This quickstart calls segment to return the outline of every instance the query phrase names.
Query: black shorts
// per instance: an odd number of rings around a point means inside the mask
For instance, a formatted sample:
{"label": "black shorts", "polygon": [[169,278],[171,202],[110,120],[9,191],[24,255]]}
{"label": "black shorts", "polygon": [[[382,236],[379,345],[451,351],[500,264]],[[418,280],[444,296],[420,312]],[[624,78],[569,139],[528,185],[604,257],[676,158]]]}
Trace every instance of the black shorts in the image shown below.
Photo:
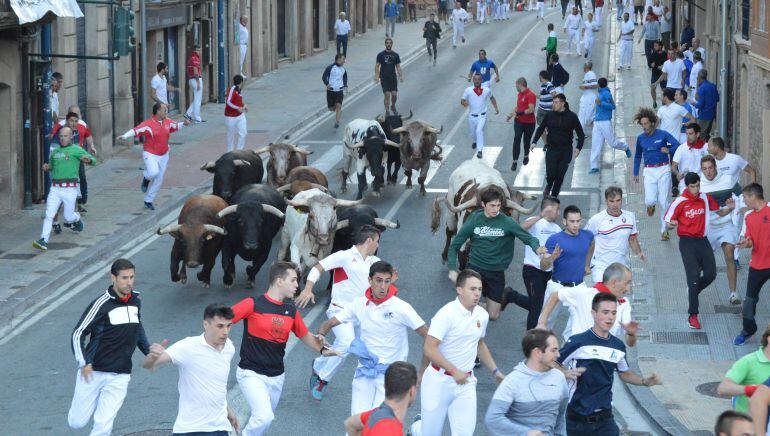
{"label": "black shorts", "polygon": [[[662,71],[661,73],[656,73],[654,69],[651,74],[651,79],[650,83],[651,85],[655,83],[662,75]],[[666,82],[665,80],[660,82],[660,85],[662,89],[666,89]]]}
{"label": "black shorts", "polygon": [[482,269],[468,263],[467,268],[478,272],[482,278],[482,295],[489,299],[498,303],[501,303],[505,286],[505,271],[491,271]]}
{"label": "black shorts", "polygon": [[397,86],[397,80],[394,76],[394,78],[386,77],[381,77],[380,81],[382,89],[383,92],[387,92],[398,91]]}
{"label": "black shorts", "polygon": [[447,3],[445,2],[439,2],[438,7],[438,11],[441,13],[447,13]]}
{"label": "black shorts", "polygon": [[326,93],[327,107],[331,110],[335,109],[335,105],[338,104],[342,105],[344,95],[344,91],[335,91],[327,90]]}

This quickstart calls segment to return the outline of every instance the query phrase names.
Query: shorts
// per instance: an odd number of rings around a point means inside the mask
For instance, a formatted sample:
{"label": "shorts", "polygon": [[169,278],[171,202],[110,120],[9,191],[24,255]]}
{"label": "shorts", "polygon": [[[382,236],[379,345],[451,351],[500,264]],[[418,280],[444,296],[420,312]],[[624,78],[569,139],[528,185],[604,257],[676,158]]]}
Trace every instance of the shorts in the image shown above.
{"label": "shorts", "polygon": [[441,13],[447,13],[447,2],[445,1],[440,1],[438,5],[438,11]]}
{"label": "shorts", "polygon": [[[662,72],[658,73],[654,70],[653,70],[651,74],[651,79],[650,84],[654,84],[662,75]],[[660,82],[661,89],[665,89],[666,87],[667,82],[664,80]]]}
{"label": "shorts", "polygon": [[336,104],[342,105],[344,96],[344,91],[335,91],[327,90],[326,93],[327,106],[329,110],[334,110]]}
{"label": "shorts", "polygon": [[536,114],[536,121],[538,126],[539,126],[544,122],[545,116],[551,111],[547,111],[540,108],[538,108]]}
{"label": "shorts", "polygon": [[482,295],[489,299],[498,303],[501,303],[505,286],[505,271],[490,271],[479,268],[469,263],[466,267],[477,272],[482,276]]}
{"label": "shorts", "polygon": [[709,228],[708,238],[710,245],[711,243],[712,250],[717,250],[724,243],[735,245],[738,240],[738,233],[735,227],[730,223],[725,225]]}
{"label": "shorts", "polygon": [[380,81],[383,93],[384,92],[389,92],[396,91],[397,93],[397,80],[395,77],[391,78],[387,77],[381,77]]}

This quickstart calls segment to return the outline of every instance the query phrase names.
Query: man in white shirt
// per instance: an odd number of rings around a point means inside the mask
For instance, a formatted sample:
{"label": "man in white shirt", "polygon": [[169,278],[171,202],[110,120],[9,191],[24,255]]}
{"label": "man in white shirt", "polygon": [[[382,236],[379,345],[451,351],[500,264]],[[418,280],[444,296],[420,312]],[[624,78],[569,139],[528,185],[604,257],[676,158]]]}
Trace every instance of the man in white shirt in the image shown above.
{"label": "man in white shirt", "polygon": [[455,2],[455,6],[450,15],[450,19],[453,29],[452,44],[453,48],[457,48],[457,40],[460,39],[464,45],[466,41],[464,33],[464,25],[471,17],[461,6],[461,2]]}
{"label": "man in white shirt", "polygon": [[346,57],[349,33],[351,29],[350,22],[346,18],[346,12],[340,12],[339,17],[335,22],[334,28],[336,33],[336,48],[337,54],[342,53]]}
{"label": "man in white shirt", "polygon": [[614,324],[610,331],[614,336],[621,337],[625,332],[626,338],[626,344],[632,348],[635,344],[639,323],[632,320],[630,302],[623,297],[631,290],[632,280],[632,274],[630,268],[620,263],[613,263],[605,269],[601,281],[590,288],[583,285],[570,288],[565,287],[551,294],[549,300],[545,302],[537,328],[546,329],[546,320],[557,303],[560,302],[569,309],[569,318],[563,334],[564,339],[567,340],[574,335],[585,332],[593,326],[594,320],[591,311],[592,301],[595,295],[601,292],[613,294],[618,299],[617,314]]}
{"label": "man in white shirt", "polygon": [[568,54],[574,41],[575,44],[576,54],[581,56],[580,43],[580,29],[582,25],[582,17],[578,13],[578,7],[572,7],[572,14],[567,16],[564,23],[563,28],[568,37],[566,51]]}
{"label": "man in white shirt", "polygon": [[423,374],[420,388],[421,400],[421,420],[419,424],[422,436],[440,436],[443,432],[444,423],[448,415],[452,436],[470,436],[474,434],[477,417],[476,386],[477,380],[473,371],[476,356],[491,371],[498,383],[504,379],[505,375],[497,366],[484,339],[489,319],[488,313],[478,305],[482,286],[481,276],[475,271],[466,269],[460,272],[456,280],[456,290],[458,297],[441,308],[431,320],[424,347],[424,359],[430,360],[430,364]]}
{"label": "man in white shirt", "polygon": [[248,21],[248,17],[245,15],[241,15],[239,23],[238,36],[239,49],[240,59],[240,75],[245,78],[247,77],[245,73],[243,68],[246,57],[249,39],[249,32],[247,27]]}
{"label": "man in white shirt", "polygon": [[58,93],[63,83],[63,75],[58,72],[53,72],[51,80],[51,110],[52,120],[54,124],[60,121],[59,110],[59,95]]}
{"label": "man in white shirt", "polygon": [[149,354],[144,358],[143,367],[152,371],[165,364],[172,363],[178,367],[179,373],[178,389],[179,393],[179,405],[178,414],[173,427],[173,434],[202,433],[214,436],[227,436],[232,428],[237,433],[240,427],[234,411],[227,405],[227,386],[231,361],[235,351],[233,343],[228,338],[234,314],[230,307],[218,304],[211,304],[205,308],[203,323],[204,333],[199,336],[191,336],[177,342],[166,349],[167,340],[151,345]]}
{"label": "man in white shirt", "polygon": [[178,89],[167,82],[168,66],[163,62],[159,62],[156,68],[158,73],[151,79],[151,99],[157,103],[168,104],[168,92],[169,90],[173,92]]}
{"label": "man in white shirt", "polygon": [[[664,62],[662,68],[662,76],[652,85],[656,85],[664,81],[666,84],[666,88],[674,90],[679,89],[683,89],[683,75],[686,67],[681,57],[681,53],[673,49],[668,50],[669,59]],[[679,137],[676,134],[675,137]]]}
{"label": "man in white shirt", "polygon": [[692,46],[687,49],[684,53],[685,57],[694,62],[694,52],[700,52],[702,60],[705,64],[706,60],[706,52],[705,48],[701,47],[699,38],[696,37],[692,39]]}
{"label": "man in white shirt", "polygon": [[[336,252],[319,261],[311,270],[307,278],[305,288],[296,299],[297,306],[302,309],[310,302],[315,303],[313,287],[324,271],[334,270],[330,304],[326,314],[329,319],[333,318],[354,302],[359,297],[364,296],[366,290],[369,286],[368,276],[371,265],[381,259],[373,255],[379,246],[380,232],[375,226],[364,225],[355,237],[354,246],[347,250]],[[335,338],[332,348],[340,354],[336,356],[321,356],[315,359],[311,379],[311,395],[317,400],[322,400],[328,384],[344,362],[348,348],[356,336],[353,323],[345,323],[332,328]]]}
{"label": "man in white shirt", "polygon": [[593,122],[596,111],[596,101],[598,94],[598,79],[595,73],[592,70],[593,64],[591,60],[584,62],[584,77],[582,83],[579,87],[583,92],[580,101],[578,116],[582,127],[584,131],[587,131],[588,125]]}
{"label": "man in white shirt", "polygon": [[678,187],[679,192],[684,192],[685,187],[684,180],[685,175],[689,172],[700,173],[701,167],[701,158],[708,154],[705,141],[700,136],[700,126],[694,122],[687,125],[685,134],[686,136],[686,141],[682,143],[677,148],[672,158],[672,172],[679,182]]}
{"label": "man in white shirt", "polygon": [[680,138],[682,119],[686,117],[694,120],[694,115],[685,108],[675,102],[674,89],[667,87],[662,92],[663,97],[662,100],[663,104],[658,108],[657,115],[660,120],[660,124],[659,128],[669,133],[675,138]]}
{"label": "man in white shirt", "polygon": [[613,263],[628,264],[627,259],[630,247],[644,261],[646,257],[640,245],[638,238],[638,232],[635,215],[629,211],[622,209],[622,188],[611,186],[605,190],[606,209],[599,212],[590,218],[585,228],[594,235],[594,241],[589,251],[592,280],[596,283],[601,281],[606,268]]}
{"label": "man in white shirt", "polygon": [[690,102],[695,104],[695,99],[697,87],[698,83],[697,82],[698,75],[704,67],[702,56],[700,52],[695,52],[692,61],[693,65],[690,72],[688,85],[689,89]]}
{"label": "man in white shirt", "polygon": [[589,12],[586,17],[588,17],[583,22],[581,31],[583,36],[584,48],[584,57],[588,59],[592,59],[593,49],[596,33],[600,30],[601,22],[598,18],[594,20],[594,15]]}
{"label": "man in white shirt", "polygon": [[618,68],[619,71],[625,67],[627,70],[631,70],[631,65],[633,49],[633,35],[635,28],[634,22],[630,20],[630,16],[628,12],[623,13],[623,21],[620,26],[620,33],[617,40],[620,42],[620,52],[621,50],[620,60]]}
{"label": "man in white shirt", "polygon": [[333,328],[344,323],[358,325],[360,333],[350,346],[348,352],[357,356],[359,360],[352,384],[351,409],[353,415],[378,407],[385,397],[384,375],[390,363],[407,360],[409,350],[407,334],[407,329],[411,329],[424,338],[429,330],[426,324],[410,304],[396,296],[398,289],[390,283],[398,277],[392,265],[384,261],[376,261],[369,269],[369,279],[370,288],[366,290],[365,295],[357,298],[343,310],[319,326],[318,334],[324,336]]}
{"label": "man in white shirt", "polygon": [[468,121],[470,137],[472,141],[472,149],[477,150],[476,157],[481,159],[483,155],[484,141],[484,127],[486,123],[487,107],[487,101],[491,101],[497,115],[499,111],[496,101],[489,88],[481,86],[482,78],[480,74],[474,74],[472,79],[474,86],[466,88],[461,99],[460,104],[464,107],[469,108],[469,116]]}

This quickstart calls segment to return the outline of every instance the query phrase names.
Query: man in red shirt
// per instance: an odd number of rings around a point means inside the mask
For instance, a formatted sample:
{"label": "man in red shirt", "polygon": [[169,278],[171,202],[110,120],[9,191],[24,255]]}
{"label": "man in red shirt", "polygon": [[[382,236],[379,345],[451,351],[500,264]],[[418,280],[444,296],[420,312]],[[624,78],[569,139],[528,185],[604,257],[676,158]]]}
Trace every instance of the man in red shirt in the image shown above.
{"label": "man in red shirt", "polygon": [[145,192],[144,204],[147,209],[154,210],[153,201],[161,186],[169,158],[169,149],[168,142],[170,134],[190,124],[189,119],[182,122],[177,122],[167,117],[168,111],[167,105],[156,102],[153,106],[153,116],[132,129],[123,134],[120,138],[125,141],[132,137],[138,136],[144,138],[143,151],[143,160],[145,165],[141,187],[142,192]]}
{"label": "man in red shirt", "polygon": [[711,246],[706,236],[709,225],[709,211],[713,211],[719,216],[724,216],[732,212],[735,206],[732,198],[726,201],[727,207],[721,209],[716,201],[710,195],[700,192],[700,178],[697,173],[690,172],[685,177],[686,188],[681,196],[677,197],[667,210],[664,219],[668,228],[672,229],[676,227],[679,238],[679,248],[685,270],[689,296],[688,321],[689,328],[700,329],[701,325],[698,318],[699,294],[715,280],[716,274],[715,260]]}
{"label": "man in red shirt", "polygon": [[193,95],[189,106],[185,114],[185,118],[196,123],[204,122],[200,116],[200,108],[202,100],[203,86],[202,77],[201,54],[201,49],[200,45],[195,45],[193,50],[188,59],[186,71],[189,85]]}
{"label": "man in red shirt", "polygon": [[389,365],[384,377],[385,391],[385,399],[380,406],[372,410],[351,416],[345,420],[344,424],[348,435],[363,436],[400,436],[404,434],[403,422],[407,411],[413,402],[416,395],[417,369],[411,364],[400,360]]}
{"label": "man in red shirt", "polygon": [[752,254],[747,282],[747,289],[742,311],[743,323],[743,329],[734,340],[734,345],[741,345],[758,330],[755,318],[755,313],[759,293],[762,287],[770,278],[770,208],[764,198],[762,186],[757,183],[752,183],[742,189],[744,202],[749,209],[745,216],[745,233],[736,246],[743,248],[752,248]]}
{"label": "man in red shirt", "polygon": [[243,431],[244,435],[263,435],[268,429],[275,417],[274,412],[280,398],[284,381],[284,359],[286,344],[291,332],[308,347],[326,356],[337,355],[321,338],[309,333],[299,311],[292,300],[298,286],[297,268],[293,263],[280,261],[272,265],[269,271],[269,287],[267,292],[257,297],[249,297],[239,302],[232,307],[234,314],[233,325],[244,319],[243,338],[240,351],[240,360],[236,373],[237,381],[251,409],[251,416]]}
{"label": "man in red shirt", "polygon": [[515,112],[508,115],[507,120],[508,121],[515,116],[514,123],[513,162],[511,168],[512,172],[517,169],[517,163],[520,153],[520,145],[523,134],[524,146],[524,152],[523,165],[527,165],[529,161],[529,154],[531,141],[535,128],[536,119],[535,114],[537,99],[536,95],[527,87],[527,83],[525,77],[521,77],[516,80],[516,88],[518,92],[517,101]]}
{"label": "man in red shirt", "polygon": [[235,149],[240,150],[244,149],[245,139],[248,131],[247,126],[246,113],[248,109],[243,102],[240,86],[244,78],[240,75],[235,75],[233,79],[233,85],[228,92],[226,99],[225,111],[224,112],[227,131],[227,151],[229,152]]}

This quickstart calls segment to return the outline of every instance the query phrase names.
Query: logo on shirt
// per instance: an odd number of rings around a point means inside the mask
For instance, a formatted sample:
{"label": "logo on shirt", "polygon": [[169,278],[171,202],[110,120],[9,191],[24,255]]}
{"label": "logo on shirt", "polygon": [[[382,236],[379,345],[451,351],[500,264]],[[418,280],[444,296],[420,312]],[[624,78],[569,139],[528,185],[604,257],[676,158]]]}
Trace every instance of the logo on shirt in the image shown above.
{"label": "logo on shirt", "polygon": [[704,208],[700,208],[698,209],[690,209],[685,211],[685,216],[688,218],[692,219],[696,217],[697,216],[702,215],[706,212]]}
{"label": "logo on shirt", "polygon": [[611,356],[610,354],[610,359],[612,360],[616,359],[617,355],[616,351],[612,351]]}
{"label": "logo on shirt", "polygon": [[477,327],[478,328],[480,329],[481,325],[481,324],[479,320],[478,319],[476,323]]}
{"label": "logo on shirt", "polygon": [[384,319],[388,320],[394,318],[395,314],[393,312],[389,311],[383,315]]}
{"label": "logo on shirt", "polygon": [[477,227],[474,230],[474,234],[480,237],[500,237],[504,236],[504,230],[499,228],[495,228],[487,226]]}

